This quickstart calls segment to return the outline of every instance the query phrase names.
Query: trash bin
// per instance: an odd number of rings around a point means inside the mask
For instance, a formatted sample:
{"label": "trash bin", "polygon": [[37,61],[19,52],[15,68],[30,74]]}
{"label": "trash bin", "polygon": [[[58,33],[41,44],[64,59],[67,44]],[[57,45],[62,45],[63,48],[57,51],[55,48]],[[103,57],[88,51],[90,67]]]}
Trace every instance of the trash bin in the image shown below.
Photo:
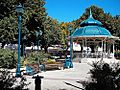
{"label": "trash bin", "polygon": [[70,58],[67,58],[65,59],[64,68],[70,68],[71,64],[71,62]]}

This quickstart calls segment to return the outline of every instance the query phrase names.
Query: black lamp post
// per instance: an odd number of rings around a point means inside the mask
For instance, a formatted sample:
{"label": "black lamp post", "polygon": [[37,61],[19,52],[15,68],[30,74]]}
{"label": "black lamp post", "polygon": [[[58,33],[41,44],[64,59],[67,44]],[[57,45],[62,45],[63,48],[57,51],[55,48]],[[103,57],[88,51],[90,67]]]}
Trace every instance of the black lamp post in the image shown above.
{"label": "black lamp post", "polygon": [[23,12],[23,7],[20,2],[16,7],[16,11],[18,14],[18,60],[16,73],[16,77],[21,77],[20,66],[20,44],[21,32],[22,22],[21,24],[22,20],[22,16],[21,16]]}

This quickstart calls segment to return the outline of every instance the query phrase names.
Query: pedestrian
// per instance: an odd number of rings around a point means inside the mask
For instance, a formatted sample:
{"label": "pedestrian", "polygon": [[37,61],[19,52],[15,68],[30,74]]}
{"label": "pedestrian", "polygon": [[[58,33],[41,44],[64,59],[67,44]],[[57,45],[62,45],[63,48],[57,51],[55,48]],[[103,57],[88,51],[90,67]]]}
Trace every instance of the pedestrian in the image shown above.
{"label": "pedestrian", "polygon": [[42,76],[36,75],[38,76],[33,77],[35,76],[32,77],[35,78],[35,90],[41,90],[41,79],[44,77]]}

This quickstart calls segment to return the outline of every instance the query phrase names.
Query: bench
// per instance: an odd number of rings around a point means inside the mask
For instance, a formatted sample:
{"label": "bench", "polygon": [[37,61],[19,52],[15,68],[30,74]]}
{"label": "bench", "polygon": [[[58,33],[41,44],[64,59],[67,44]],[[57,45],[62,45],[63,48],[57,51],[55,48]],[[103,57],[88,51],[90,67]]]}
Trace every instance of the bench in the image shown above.
{"label": "bench", "polygon": [[45,69],[48,70],[53,70],[60,69],[64,69],[64,64],[60,62],[49,63],[45,62],[44,65],[45,63]]}
{"label": "bench", "polygon": [[26,67],[26,74],[29,75],[33,75],[40,72],[39,64],[35,63],[36,64],[27,64]]}

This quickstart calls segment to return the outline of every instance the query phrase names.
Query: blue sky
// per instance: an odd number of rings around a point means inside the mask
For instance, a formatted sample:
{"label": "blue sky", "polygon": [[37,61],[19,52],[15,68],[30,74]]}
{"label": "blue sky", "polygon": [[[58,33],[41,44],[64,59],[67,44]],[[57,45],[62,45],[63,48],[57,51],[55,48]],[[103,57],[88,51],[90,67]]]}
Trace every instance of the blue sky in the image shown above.
{"label": "blue sky", "polygon": [[46,7],[48,15],[55,19],[56,19],[60,22],[70,22],[77,19],[84,13],[86,8],[90,7],[91,5],[95,5],[103,9],[105,13],[109,13],[108,12],[113,16],[118,15],[120,15],[120,0],[45,0],[46,2],[45,9]]}

